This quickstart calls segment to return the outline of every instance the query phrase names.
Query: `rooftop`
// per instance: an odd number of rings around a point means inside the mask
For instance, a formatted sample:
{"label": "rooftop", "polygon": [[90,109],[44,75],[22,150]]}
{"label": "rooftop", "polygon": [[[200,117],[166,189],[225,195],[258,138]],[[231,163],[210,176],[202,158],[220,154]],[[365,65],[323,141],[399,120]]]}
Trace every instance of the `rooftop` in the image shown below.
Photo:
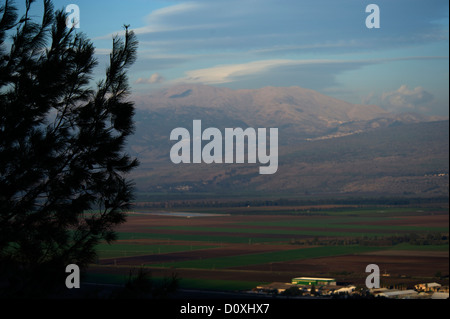
{"label": "rooftop", "polygon": [[337,279],[331,278],[322,278],[306,277],[298,277],[291,279],[294,280],[304,280],[321,281],[334,281]]}

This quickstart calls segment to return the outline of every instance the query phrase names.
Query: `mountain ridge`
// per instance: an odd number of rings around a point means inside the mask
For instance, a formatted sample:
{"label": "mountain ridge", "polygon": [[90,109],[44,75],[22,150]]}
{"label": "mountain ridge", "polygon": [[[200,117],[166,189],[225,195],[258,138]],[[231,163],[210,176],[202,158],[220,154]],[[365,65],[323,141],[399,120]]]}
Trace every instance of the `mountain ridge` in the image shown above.
{"label": "mountain ridge", "polygon": [[[376,106],[360,106],[325,96],[312,90],[295,87],[285,88],[266,88],[255,90],[235,90],[195,85],[183,85],[158,91],[137,101],[136,133],[130,140],[129,147],[131,155],[137,156],[142,164],[134,175],[138,189],[144,192],[194,192],[211,191],[216,192],[231,191],[271,192],[326,193],[369,193],[429,196],[448,194],[448,120],[435,122],[436,118],[413,114],[395,114],[387,112]],[[177,127],[183,127],[191,131],[193,120],[202,120],[203,129],[210,127],[219,128],[279,128],[280,165],[278,173],[273,176],[260,176],[257,171],[258,165],[241,164],[229,165],[212,164],[178,165],[171,163],[169,154],[174,142],[169,140],[170,132]],[[433,172],[444,175],[432,178]]]}
{"label": "mountain ridge", "polygon": [[188,115],[192,113],[192,108],[196,108],[198,113],[205,112],[220,117],[224,115],[239,121],[245,122],[250,127],[275,127],[296,126],[292,133],[308,135],[308,138],[316,138],[319,134],[328,135],[330,131],[338,130],[341,125],[345,124],[342,129],[347,133],[354,124],[360,132],[362,122],[372,121],[371,125],[363,129],[377,128],[381,126],[387,126],[395,122],[412,123],[437,120],[438,118],[411,113],[393,114],[375,105],[367,105],[353,104],[330,97],[309,89],[298,87],[267,87],[259,89],[247,89],[235,90],[195,84],[184,84],[157,91],[148,95],[139,97],[136,104],[138,109],[156,112],[174,112]]}

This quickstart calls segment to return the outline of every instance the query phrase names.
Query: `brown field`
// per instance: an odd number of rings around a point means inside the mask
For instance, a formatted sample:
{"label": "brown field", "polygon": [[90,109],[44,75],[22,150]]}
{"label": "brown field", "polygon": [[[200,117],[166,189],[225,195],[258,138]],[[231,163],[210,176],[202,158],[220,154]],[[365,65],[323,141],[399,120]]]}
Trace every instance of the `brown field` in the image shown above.
{"label": "brown field", "polygon": [[[213,217],[197,217],[193,218],[166,216],[144,214],[140,214],[130,215],[127,222],[119,227],[116,231],[123,232],[158,233],[167,234],[175,231],[163,229],[155,229],[152,227],[174,227],[181,226],[204,227],[237,228],[242,228],[244,232],[240,233],[217,232],[209,233],[205,232],[204,235],[229,236],[248,236],[245,232],[246,229],[261,229],[260,225],[238,225],[242,223],[262,222],[266,223],[275,222],[303,221],[308,222],[312,217],[308,216],[272,215],[262,215],[258,216],[244,215],[229,215]],[[380,221],[358,222],[359,221],[345,223],[349,225],[361,225],[361,229],[364,229],[364,225],[389,226],[437,227],[444,227],[449,225],[449,216],[448,212],[437,212],[432,214],[428,214],[424,216],[399,216],[387,217]],[[277,234],[275,237],[270,234],[257,234],[253,233],[250,237],[265,237],[292,238],[292,235]],[[295,227],[296,230],[302,230],[307,229],[311,231],[329,231],[328,227]],[[284,230],[292,228],[288,226],[274,226],[268,225],[263,227],[272,230]],[[314,216],[313,219],[319,222],[322,220],[325,225],[330,216]],[[379,233],[388,232],[381,229],[377,230],[370,229],[366,229],[364,233]],[[198,234],[195,231],[177,230],[176,234]],[[354,232],[354,229],[342,227],[339,231],[346,232]],[[398,233],[407,232],[399,230]],[[305,237],[296,235],[295,237]]]}
{"label": "brown field", "polygon": [[[369,225],[377,225],[384,226],[382,225],[397,226],[405,226],[428,227],[443,227],[449,224],[449,216],[447,212],[442,214],[438,213],[437,214],[424,216],[401,216],[389,218],[385,219],[387,220],[366,223]],[[365,224],[356,222],[351,224],[359,225],[357,224],[363,225]]]}
{"label": "brown field", "polygon": [[[298,272],[281,272],[253,271],[221,269],[210,270],[198,269],[169,269],[148,267],[146,270],[150,271],[153,277],[168,277],[174,273],[175,273],[181,278],[209,280],[219,280],[246,281],[265,283],[272,282],[281,282],[290,281],[291,278],[298,276]],[[89,268],[90,273],[124,275],[125,278],[131,271],[136,270],[136,266],[124,266],[120,267],[102,266],[93,265]],[[221,290],[219,286],[217,290]]]}
{"label": "brown field", "polygon": [[[410,216],[406,213],[387,215],[375,221],[365,222],[358,221],[358,216],[347,215],[345,224],[339,224],[339,229],[331,229],[326,226],[329,221],[340,217],[336,216],[250,215],[229,215],[191,218],[142,214],[133,214],[128,217],[128,221],[116,230],[124,233],[161,234],[161,238],[136,239],[119,240],[119,244],[140,245],[165,245],[203,246],[199,249],[139,256],[103,259],[96,265],[92,265],[89,272],[108,274],[128,274],[130,270],[146,265],[155,277],[167,276],[175,272],[182,278],[196,279],[246,281],[266,283],[275,281],[288,282],[295,276],[333,277],[339,281],[363,285],[366,277],[365,269],[368,264],[378,264],[383,274],[390,275],[382,277],[382,284],[406,284],[410,285],[423,281],[438,281],[434,276],[438,272],[447,277],[441,280],[441,284],[448,284],[449,264],[449,251],[420,249],[392,250],[386,247],[370,253],[352,254],[329,257],[314,258],[232,267],[225,269],[189,269],[153,266],[168,263],[234,256],[238,258],[249,254],[279,252],[293,249],[312,248],[316,246],[289,245],[290,240],[294,238],[311,238],[316,237],[277,233],[273,234],[255,233],[245,231],[263,228],[275,231],[301,230],[306,229],[311,232],[320,231],[339,231],[344,238],[347,232],[355,232],[354,228],[345,228],[345,225],[361,225],[361,230],[366,225],[389,226],[411,226],[424,228],[431,227],[448,227],[449,216],[447,211],[420,214],[415,209]],[[245,240],[241,243],[213,242],[181,239],[183,235],[221,236],[225,238],[240,237],[245,238],[280,238],[280,242],[249,243]],[[234,228],[233,232],[220,232],[208,231],[207,227]],[[324,223],[325,227],[301,227],[301,222],[310,223],[312,219],[317,224]],[[363,233],[390,233],[389,228],[376,230],[370,229]],[[167,229],[156,229],[152,227],[172,227],[183,226],[181,230]],[[203,231],[188,230],[188,227],[205,227]],[[267,223],[263,226],[250,224],[254,221]],[[168,239],[171,235],[181,236],[179,240]],[[284,226],[269,224],[273,222],[285,222]],[[409,232],[400,230],[394,232],[398,234]],[[296,223],[296,227],[290,225],[291,221]],[[251,223],[242,226],[241,223]]]}
{"label": "brown field", "polygon": [[145,231],[145,227],[186,226],[211,227],[226,227],[236,223],[250,223],[255,221],[259,222],[284,221],[289,221],[294,219],[299,220],[308,220],[308,216],[271,215],[262,215],[258,216],[244,215],[220,215],[213,217],[199,217],[191,218],[172,216],[166,216],[145,214],[141,213],[142,214],[133,214],[129,216],[127,222],[119,227],[117,231],[122,232]]}
{"label": "brown field", "polygon": [[413,257],[428,257],[445,258],[449,258],[449,251],[425,251],[403,250],[387,250],[385,251],[380,251],[364,253],[364,255],[379,256],[392,256]]}
{"label": "brown field", "polygon": [[[252,233],[249,237],[249,234],[245,232],[245,229],[251,229],[251,227],[246,227],[242,227],[242,232],[231,232],[209,231],[201,231],[202,235],[209,236],[241,237],[246,238],[279,238],[283,239],[288,240],[292,238],[307,238],[311,236],[298,235],[282,234],[274,234]],[[154,229],[150,229],[145,232],[155,234],[161,234],[161,237],[164,237],[164,234],[168,235],[172,234],[183,235],[196,235],[200,232],[193,230],[194,231],[182,230]],[[318,231],[326,231],[326,228],[308,228],[309,230]],[[267,229],[276,230],[281,228],[272,227],[268,226]],[[301,228],[296,228],[296,230],[304,230]],[[223,226],[217,226],[225,228],[227,228]],[[253,229],[258,229],[257,227]]]}
{"label": "brown field", "polygon": [[433,277],[437,271],[448,272],[448,257],[401,256],[385,255],[348,255],[323,258],[314,258],[305,260],[284,262],[267,265],[259,265],[243,267],[238,267],[233,269],[246,270],[285,272],[294,272],[317,276],[323,276],[324,274],[343,273],[352,273],[356,276],[365,274],[365,267],[370,264],[377,264],[382,272],[388,273],[392,276],[400,276],[405,275],[413,277]]}

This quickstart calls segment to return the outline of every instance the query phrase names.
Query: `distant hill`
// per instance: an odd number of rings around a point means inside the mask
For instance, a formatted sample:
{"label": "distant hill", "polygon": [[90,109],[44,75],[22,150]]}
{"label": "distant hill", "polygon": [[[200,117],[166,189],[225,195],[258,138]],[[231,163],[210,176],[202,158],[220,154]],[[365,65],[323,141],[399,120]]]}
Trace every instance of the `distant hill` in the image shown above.
{"label": "distant hill", "polygon": [[202,119],[205,124],[219,128],[228,127],[233,124],[251,127],[276,127],[283,130],[284,139],[282,142],[290,140],[291,135],[295,135],[295,140],[337,134],[347,134],[391,125],[398,122],[403,123],[414,123],[435,120],[435,119],[416,114],[392,114],[377,106],[371,105],[357,105],[345,102],[319,93],[315,91],[298,87],[281,88],[269,87],[253,90],[233,90],[226,88],[219,88],[203,85],[181,85],[156,92],[147,96],[140,96],[135,105],[142,110],[147,110],[156,116],[171,128],[173,124],[188,125],[194,119]]}
{"label": "distant hill", "polygon": [[[448,196],[449,186],[449,122],[416,114],[395,114],[387,112],[377,106],[355,105],[326,96],[314,91],[297,87],[285,88],[266,88],[255,90],[235,90],[198,85],[182,85],[160,91],[147,96],[137,98],[136,132],[129,142],[130,153],[140,159],[141,165],[133,174],[138,190],[145,193],[165,192],[184,193],[208,192],[217,193],[224,192],[312,194],[367,194],[413,196]],[[279,142],[280,146],[279,169],[275,175],[258,175],[259,164],[220,164],[208,165],[204,164],[178,165],[171,163],[169,153],[174,142],[169,140],[170,132],[177,127],[192,128],[192,120],[202,120],[203,128],[216,127],[220,129],[240,127],[244,129],[248,127],[279,128]]]}

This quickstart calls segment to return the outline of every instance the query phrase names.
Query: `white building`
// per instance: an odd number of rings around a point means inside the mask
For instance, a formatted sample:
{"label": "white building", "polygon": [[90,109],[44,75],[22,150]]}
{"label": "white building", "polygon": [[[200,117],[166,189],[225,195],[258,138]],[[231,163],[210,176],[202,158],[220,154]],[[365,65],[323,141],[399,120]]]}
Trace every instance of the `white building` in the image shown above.
{"label": "white building", "polygon": [[378,296],[393,299],[410,299],[415,298],[418,296],[418,292],[414,290],[388,290],[378,294]]}
{"label": "white building", "polygon": [[449,293],[447,292],[434,292],[432,296],[431,295],[431,299],[449,299]]}
{"label": "white building", "polygon": [[276,291],[280,294],[284,292],[288,289],[292,287],[297,287],[296,285],[289,283],[288,283],[275,282],[270,284],[257,286],[256,289],[260,291],[267,292],[271,292]]}
{"label": "white building", "polygon": [[357,286],[346,286],[348,287],[343,287],[338,289],[333,292],[333,294],[351,294],[355,291],[356,287]]}

